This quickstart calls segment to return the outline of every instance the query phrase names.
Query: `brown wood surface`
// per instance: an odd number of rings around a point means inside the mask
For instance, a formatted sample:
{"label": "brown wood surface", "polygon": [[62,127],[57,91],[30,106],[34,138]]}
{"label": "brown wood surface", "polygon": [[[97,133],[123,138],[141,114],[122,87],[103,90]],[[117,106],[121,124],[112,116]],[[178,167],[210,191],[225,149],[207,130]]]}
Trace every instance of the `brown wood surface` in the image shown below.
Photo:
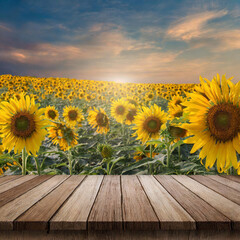
{"label": "brown wood surface", "polygon": [[208,175],[204,177],[209,178],[210,178],[220,183],[221,184],[223,184],[236,190],[239,192],[240,192],[240,181],[239,183],[223,177],[222,176],[214,175]]}
{"label": "brown wood surface", "polygon": [[26,175],[28,176],[24,176],[20,178],[14,179],[16,180],[10,180],[12,181],[8,182],[7,183],[0,186],[0,193],[2,193],[12,188],[22,184],[23,183],[24,183],[38,176],[36,175]]}
{"label": "brown wood surface", "polygon": [[220,183],[210,178],[206,178],[205,176],[197,175],[193,176],[191,176],[191,178],[199,182],[204,185],[210,189],[211,189],[225,197],[238,204],[240,204],[240,192],[230,187]]}
{"label": "brown wood surface", "polygon": [[191,230],[196,229],[196,225],[195,221],[182,207],[160,184],[153,176],[141,175],[139,179],[156,213],[160,222],[160,228],[163,230]]}
{"label": "brown wood surface", "polygon": [[185,176],[172,176],[178,181],[182,184],[201,198],[206,201],[213,207],[223,214],[228,218],[233,221],[233,228],[237,230],[240,230],[240,206],[227,198],[216,192],[203,185],[197,181],[189,177]]}
{"label": "brown wood surface", "polygon": [[[169,233],[176,238],[182,239],[181,231],[189,232],[184,239],[218,239],[226,234],[216,235],[216,231],[220,230],[226,232],[240,230],[240,185],[239,176],[187,176],[175,175],[169,176],[165,175],[151,176],[125,176],[83,176],[79,175],[73,176],[62,175],[54,176],[29,176],[3,176],[0,180],[5,179],[0,186],[0,240],[2,230],[12,230],[28,232],[32,230],[46,232],[71,230],[88,232],[87,239],[104,238],[107,230],[109,237],[123,239],[131,239],[131,232],[135,231],[134,237],[140,239],[150,239],[154,235],[168,239]],[[150,236],[150,232],[158,233]],[[142,230],[147,234],[141,234]],[[211,236],[211,231],[215,231]],[[166,236],[162,233],[166,232]]]}
{"label": "brown wood surface", "polygon": [[224,175],[221,176],[223,177],[233,181],[240,183],[240,176]]}
{"label": "brown wood surface", "polygon": [[69,178],[56,188],[44,198],[42,199],[17,219],[14,222],[14,229],[19,230],[48,230],[48,223],[52,216],[54,215],[64,202],[73,192],[82,181],[85,176],[80,176],[70,176]]}
{"label": "brown wood surface", "polygon": [[91,230],[116,230],[114,229],[122,230],[122,220],[121,193],[121,189],[120,176],[105,176],[98,194],[88,219],[88,229]]}
{"label": "brown wood surface", "polygon": [[197,229],[230,229],[231,227],[230,220],[214,208],[207,203],[207,202],[200,198],[195,194],[177,181],[175,180],[182,176],[176,176],[176,178],[173,176],[164,175],[154,176],[163,186],[180,204],[192,217],[196,221]]}
{"label": "brown wood surface", "polygon": [[98,192],[104,176],[98,176],[94,175],[92,176],[87,176],[76,190],[64,204],[50,221],[50,230],[87,230],[87,220],[94,202]]}
{"label": "brown wood surface", "polygon": [[13,221],[17,218],[28,209],[45,196],[51,191],[69,177],[65,175],[56,175],[58,176],[54,176],[43,182],[34,188],[23,194],[17,198],[10,202],[0,208],[0,230],[13,230]]}
{"label": "brown wood surface", "polygon": [[122,207],[123,215],[124,229],[133,230],[131,229],[144,230],[154,230],[159,229],[159,221],[146,195],[137,177],[138,176],[129,176],[125,175],[121,176],[122,192]]}
{"label": "brown wood surface", "polygon": [[228,231],[224,230],[220,231],[186,231],[182,230],[176,231],[166,231],[162,230],[158,231],[119,231],[91,231],[90,232],[84,231],[50,231],[49,233],[42,231],[1,231],[0,240],[63,240],[124,240],[172,240],[239,240],[239,231]]}
{"label": "brown wood surface", "polygon": [[0,207],[20,196],[31,189],[32,189],[37,186],[41,183],[47,180],[53,176],[43,175],[37,178],[29,180],[28,182],[23,183],[8,190],[0,194]]}
{"label": "brown wood surface", "polygon": [[0,185],[4,184],[11,181],[19,178],[23,176],[19,175],[7,175],[9,176],[4,176],[0,177]]}

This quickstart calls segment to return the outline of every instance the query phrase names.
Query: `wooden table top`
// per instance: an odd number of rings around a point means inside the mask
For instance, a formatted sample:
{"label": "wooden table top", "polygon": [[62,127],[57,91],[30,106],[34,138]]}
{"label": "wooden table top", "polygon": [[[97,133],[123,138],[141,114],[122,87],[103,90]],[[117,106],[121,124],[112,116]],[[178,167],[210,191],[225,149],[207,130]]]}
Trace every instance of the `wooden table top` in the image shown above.
{"label": "wooden table top", "polygon": [[159,175],[155,176],[143,175],[104,176],[98,175],[87,176],[79,175],[70,176],[66,175],[46,176],[48,175],[38,176],[30,175],[26,176],[5,176],[0,178],[0,230],[38,230],[42,231],[63,230],[154,230],[196,230],[213,229],[240,230],[240,176],[205,176]]}

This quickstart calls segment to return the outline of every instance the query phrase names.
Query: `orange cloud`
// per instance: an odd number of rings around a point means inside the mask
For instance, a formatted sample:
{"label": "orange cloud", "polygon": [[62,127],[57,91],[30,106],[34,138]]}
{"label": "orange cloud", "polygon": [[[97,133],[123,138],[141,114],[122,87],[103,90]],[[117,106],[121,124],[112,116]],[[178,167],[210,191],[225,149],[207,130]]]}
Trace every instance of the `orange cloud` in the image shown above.
{"label": "orange cloud", "polygon": [[188,41],[194,38],[197,38],[209,32],[210,30],[204,28],[208,21],[214,19],[219,18],[225,16],[228,12],[224,10],[220,11],[208,11],[200,13],[187,16],[181,19],[168,29],[167,34],[169,37],[186,41]]}

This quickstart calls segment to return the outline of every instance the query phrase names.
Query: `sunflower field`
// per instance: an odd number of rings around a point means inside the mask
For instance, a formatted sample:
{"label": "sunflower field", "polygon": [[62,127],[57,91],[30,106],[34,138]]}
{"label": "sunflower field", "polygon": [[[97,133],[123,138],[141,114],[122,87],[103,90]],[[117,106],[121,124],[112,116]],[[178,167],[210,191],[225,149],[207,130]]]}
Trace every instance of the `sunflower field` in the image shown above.
{"label": "sunflower field", "polygon": [[240,83],[234,84],[231,79],[218,75],[211,80],[200,77],[200,84],[141,84],[59,78],[42,78],[1,75],[0,83],[0,175],[21,174],[108,174],[214,174],[218,173],[227,174],[240,174],[240,163],[239,159],[240,147]]}

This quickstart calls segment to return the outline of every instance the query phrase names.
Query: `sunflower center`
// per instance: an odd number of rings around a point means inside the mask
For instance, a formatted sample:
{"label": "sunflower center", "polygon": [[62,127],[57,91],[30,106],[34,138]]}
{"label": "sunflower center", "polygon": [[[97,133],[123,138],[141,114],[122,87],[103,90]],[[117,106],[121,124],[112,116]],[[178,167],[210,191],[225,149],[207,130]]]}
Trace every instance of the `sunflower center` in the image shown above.
{"label": "sunflower center", "polygon": [[69,119],[73,121],[76,120],[78,114],[77,113],[75,110],[70,110],[68,113],[68,115]]}
{"label": "sunflower center", "polygon": [[207,122],[211,134],[217,141],[221,141],[225,142],[229,140],[232,140],[237,134],[239,130],[239,109],[231,104],[227,103],[222,104],[216,105],[210,108],[208,113],[207,116]]}
{"label": "sunflower center", "polygon": [[33,115],[30,114],[26,112],[20,112],[13,116],[11,120],[11,129],[13,134],[18,137],[22,137],[25,138],[30,137],[35,130],[36,128],[34,119]]}
{"label": "sunflower center", "polygon": [[98,125],[102,127],[106,127],[108,123],[108,119],[106,115],[100,112],[99,112],[96,117],[96,121]]}
{"label": "sunflower center", "polygon": [[176,137],[183,137],[185,136],[187,131],[184,129],[179,127],[171,126],[170,125],[169,129],[171,136]]}
{"label": "sunflower center", "polygon": [[119,115],[123,115],[125,111],[125,107],[121,105],[122,106],[117,106],[116,109],[116,113]]}
{"label": "sunflower center", "polygon": [[55,119],[56,115],[56,112],[54,110],[50,110],[48,111],[48,115],[51,119]]}
{"label": "sunflower center", "polygon": [[184,114],[183,113],[182,111],[178,111],[180,112],[176,112],[176,113],[172,115],[175,117],[180,117]]}
{"label": "sunflower center", "polygon": [[136,110],[134,109],[130,110],[129,109],[128,115],[127,113],[126,119],[132,122],[133,121],[135,116],[136,116]]}
{"label": "sunflower center", "polygon": [[154,117],[149,117],[145,120],[144,125],[144,129],[148,131],[150,133],[157,133],[160,129],[162,123],[161,122],[158,118]]}
{"label": "sunflower center", "polygon": [[177,100],[175,103],[175,105],[179,105],[183,102],[181,100]]}

